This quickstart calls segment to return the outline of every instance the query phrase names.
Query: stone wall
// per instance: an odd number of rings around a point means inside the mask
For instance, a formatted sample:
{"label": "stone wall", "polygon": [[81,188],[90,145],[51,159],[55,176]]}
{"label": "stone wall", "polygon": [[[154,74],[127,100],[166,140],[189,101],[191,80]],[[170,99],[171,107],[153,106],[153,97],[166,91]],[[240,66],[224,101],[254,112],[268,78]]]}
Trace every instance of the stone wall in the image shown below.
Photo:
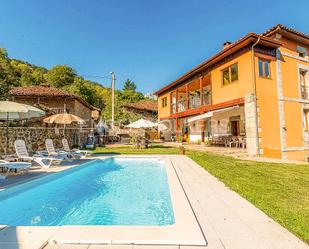
{"label": "stone wall", "polygon": [[245,96],[245,106],[244,104],[245,111],[245,120],[246,140],[246,145],[248,154],[253,156],[258,154],[258,145],[257,128],[258,130],[257,123],[257,118],[256,105],[255,96],[254,94],[250,94]]}
{"label": "stone wall", "polygon": [[[8,153],[15,153],[14,144],[15,139],[24,139],[29,152],[34,152],[40,150],[45,150],[45,139],[49,138],[53,139],[54,144],[55,148],[62,148],[63,128],[60,129],[39,127],[9,127],[8,133],[9,140]],[[82,147],[85,143],[87,139],[90,129],[68,128],[65,131],[65,136],[68,140],[70,146],[75,145]],[[6,142],[6,128],[2,127],[0,129],[0,156],[5,152]]]}

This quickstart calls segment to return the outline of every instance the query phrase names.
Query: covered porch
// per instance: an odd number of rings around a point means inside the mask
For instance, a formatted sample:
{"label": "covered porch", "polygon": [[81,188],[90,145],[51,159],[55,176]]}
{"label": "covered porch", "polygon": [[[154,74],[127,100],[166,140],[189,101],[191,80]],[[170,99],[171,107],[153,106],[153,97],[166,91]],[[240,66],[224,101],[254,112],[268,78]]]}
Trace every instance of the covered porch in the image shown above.
{"label": "covered porch", "polygon": [[182,140],[183,142],[194,143],[201,144],[199,143],[204,143],[207,145],[219,146],[233,148],[245,148],[246,146],[245,113],[243,105],[236,105],[228,107],[206,112],[202,114],[188,117],[178,118],[177,123],[178,123],[177,132],[178,141]]}

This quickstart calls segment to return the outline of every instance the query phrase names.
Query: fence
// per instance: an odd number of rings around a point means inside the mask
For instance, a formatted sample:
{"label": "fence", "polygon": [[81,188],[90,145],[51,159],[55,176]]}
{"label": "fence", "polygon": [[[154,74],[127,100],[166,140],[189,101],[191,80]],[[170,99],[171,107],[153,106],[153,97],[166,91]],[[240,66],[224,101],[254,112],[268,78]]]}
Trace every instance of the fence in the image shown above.
{"label": "fence", "polygon": [[[57,148],[62,148],[63,128],[58,128],[32,127],[9,127],[8,132],[8,139],[9,137],[8,146],[8,153],[15,153],[14,144],[15,139],[21,139],[25,140],[27,147],[29,152],[34,152],[40,150],[45,150],[45,139],[49,138],[53,139],[54,145]],[[87,137],[91,129],[87,128],[79,129],[81,128],[65,128],[65,136],[68,140],[70,146],[75,145],[82,147],[86,143]],[[0,127],[0,154],[3,154],[5,152],[6,142],[6,127]]]}

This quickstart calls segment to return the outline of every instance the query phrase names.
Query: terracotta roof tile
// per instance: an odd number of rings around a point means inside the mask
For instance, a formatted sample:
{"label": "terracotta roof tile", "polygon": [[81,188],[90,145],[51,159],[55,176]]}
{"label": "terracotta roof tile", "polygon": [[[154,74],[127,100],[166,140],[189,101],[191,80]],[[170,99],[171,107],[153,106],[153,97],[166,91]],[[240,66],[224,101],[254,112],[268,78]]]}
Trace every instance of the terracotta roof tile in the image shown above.
{"label": "terracotta roof tile", "polygon": [[259,35],[255,33],[252,32],[248,33],[248,34],[233,42],[213,56],[208,59],[192,69],[169,84],[161,88],[153,94],[158,95],[164,92],[178,84],[182,83],[189,78],[195,74],[196,74],[210,65],[216,61],[217,61],[223,58],[230,52],[234,50],[238,47],[242,46],[242,44],[249,45],[245,42],[247,41],[253,43],[259,38],[264,42],[270,44],[274,44],[271,46],[276,47],[280,47],[281,43],[269,37]]}
{"label": "terracotta roof tile", "polygon": [[269,36],[275,32],[277,30],[282,30],[290,32],[303,37],[307,39],[309,39],[309,35],[298,31],[294,29],[287,27],[281,24],[279,24],[269,29],[260,35],[267,36]]}
{"label": "terracotta roof tile", "polygon": [[13,88],[10,90],[10,94],[14,96],[27,97],[54,97],[71,98],[79,100],[82,103],[90,109],[100,111],[100,109],[95,107],[91,105],[80,97],[71,93],[68,92],[61,89],[56,88],[48,86],[44,86],[40,85],[41,86],[35,86],[17,87]]}
{"label": "terracotta roof tile", "polygon": [[16,96],[22,96],[45,97],[53,96],[62,97],[73,97],[74,95],[68,92],[57,88],[46,86],[28,86],[26,87],[17,87],[13,88],[10,90],[10,94]]}

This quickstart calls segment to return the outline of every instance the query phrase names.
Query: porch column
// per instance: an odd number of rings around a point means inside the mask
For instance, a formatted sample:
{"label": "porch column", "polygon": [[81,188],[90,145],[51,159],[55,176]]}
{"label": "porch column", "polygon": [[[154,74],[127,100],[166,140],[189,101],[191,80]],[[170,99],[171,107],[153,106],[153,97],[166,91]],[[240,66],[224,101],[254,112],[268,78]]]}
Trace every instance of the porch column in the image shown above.
{"label": "porch column", "polygon": [[201,142],[204,143],[205,141],[205,132],[204,134],[205,127],[205,123],[203,118],[200,122],[201,122]]}
{"label": "porch column", "polygon": [[172,114],[173,113],[173,109],[171,108],[173,108],[172,104],[173,92],[170,92],[170,113]]}
{"label": "porch column", "polygon": [[179,121],[178,123],[178,117],[176,117],[175,127],[176,126],[175,128],[176,132],[176,137],[177,139],[179,135],[178,134],[178,125]]}
{"label": "porch column", "polygon": [[203,88],[202,83],[203,77],[200,77],[199,81],[200,87],[200,104],[202,107],[203,103]]}
{"label": "porch column", "polygon": [[176,108],[176,113],[178,113],[178,90],[177,88],[175,92],[176,98],[176,107],[175,110]]}
{"label": "porch column", "polygon": [[186,87],[186,110],[189,110],[189,84],[187,84]]}

